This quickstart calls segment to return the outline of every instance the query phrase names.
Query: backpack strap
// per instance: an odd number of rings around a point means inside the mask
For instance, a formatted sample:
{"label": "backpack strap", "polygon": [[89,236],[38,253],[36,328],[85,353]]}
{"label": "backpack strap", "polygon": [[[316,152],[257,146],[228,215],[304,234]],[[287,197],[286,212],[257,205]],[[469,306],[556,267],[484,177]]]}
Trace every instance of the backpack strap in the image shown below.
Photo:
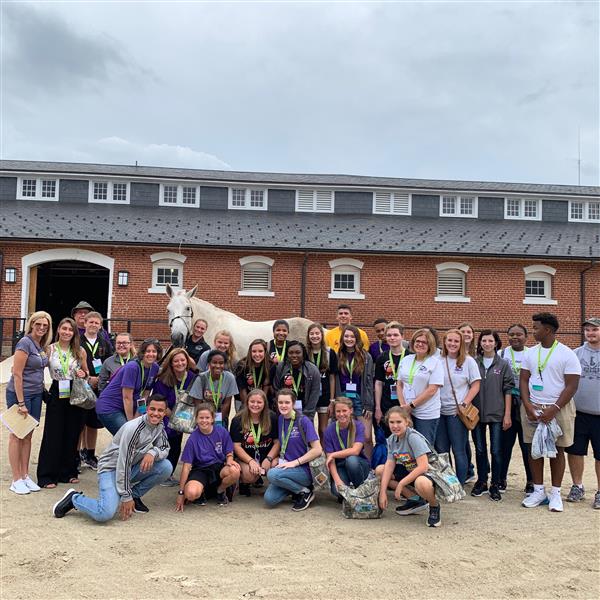
{"label": "backpack strap", "polygon": [[308,451],[310,448],[309,443],[308,445],[306,434],[302,425],[302,421],[303,417],[302,415],[298,421],[298,428],[301,435],[304,443]]}

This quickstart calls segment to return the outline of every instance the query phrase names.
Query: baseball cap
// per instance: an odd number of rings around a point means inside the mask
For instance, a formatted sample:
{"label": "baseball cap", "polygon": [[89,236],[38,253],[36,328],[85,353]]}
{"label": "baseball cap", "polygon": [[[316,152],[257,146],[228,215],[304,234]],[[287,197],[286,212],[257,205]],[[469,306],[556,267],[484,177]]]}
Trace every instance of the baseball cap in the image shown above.
{"label": "baseball cap", "polygon": [[600,326],[600,318],[598,317],[590,317],[583,322],[583,326],[587,325]]}

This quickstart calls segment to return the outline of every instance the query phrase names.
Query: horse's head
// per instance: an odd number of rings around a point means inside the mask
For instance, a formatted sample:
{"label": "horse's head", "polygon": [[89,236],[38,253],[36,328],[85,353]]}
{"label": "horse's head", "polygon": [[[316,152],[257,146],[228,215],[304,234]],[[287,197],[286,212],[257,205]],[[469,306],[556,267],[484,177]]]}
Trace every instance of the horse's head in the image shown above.
{"label": "horse's head", "polygon": [[171,334],[171,341],[174,347],[183,347],[188,336],[191,334],[193,325],[193,309],[190,300],[196,292],[198,286],[197,285],[189,291],[182,290],[176,291],[167,284],[166,289],[166,294],[171,298],[167,307]]}

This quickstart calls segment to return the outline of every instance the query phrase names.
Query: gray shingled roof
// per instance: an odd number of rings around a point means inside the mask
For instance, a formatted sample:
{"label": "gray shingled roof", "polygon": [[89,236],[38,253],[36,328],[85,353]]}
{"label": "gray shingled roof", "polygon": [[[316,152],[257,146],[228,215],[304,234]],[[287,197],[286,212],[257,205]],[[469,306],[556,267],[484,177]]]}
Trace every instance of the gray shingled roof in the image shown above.
{"label": "gray shingled roof", "polygon": [[323,252],[423,254],[573,258],[600,257],[600,227],[596,224],[579,224],[573,228],[561,223],[546,222],[492,221],[456,218],[452,219],[324,214],[196,210],[173,207],[168,208],[106,205],[102,204],[74,205],[26,200],[0,202],[0,240],[48,240],[74,243],[87,242],[102,244],[138,244],[174,247],[185,246],[243,249],[319,251]]}
{"label": "gray shingled roof", "polygon": [[241,182],[270,185],[308,185],[350,187],[360,186],[417,190],[432,190],[465,191],[496,193],[526,193],[551,195],[600,196],[600,186],[585,186],[496,182],[440,180],[378,177],[332,174],[297,174],[204,170],[143,166],[132,166],[54,162],[3,160],[0,163],[0,170],[12,172],[47,172],[76,175],[118,175],[122,176],[159,179],[187,179],[218,182]]}

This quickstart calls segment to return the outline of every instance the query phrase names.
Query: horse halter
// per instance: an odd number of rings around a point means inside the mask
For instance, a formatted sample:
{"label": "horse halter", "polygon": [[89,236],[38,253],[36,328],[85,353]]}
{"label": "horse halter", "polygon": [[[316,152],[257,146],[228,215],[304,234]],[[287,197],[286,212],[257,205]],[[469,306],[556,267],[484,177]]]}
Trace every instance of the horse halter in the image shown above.
{"label": "horse halter", "polygon": [[171,328],[174,321],[178,319],[182,319],[186,328],[188,334],[189,336],[190,331],[190,327],[189,329],[188,325],[185,320],[185,317],[181,315],[178,315],[174,317],[169,321],[169,328]]}

